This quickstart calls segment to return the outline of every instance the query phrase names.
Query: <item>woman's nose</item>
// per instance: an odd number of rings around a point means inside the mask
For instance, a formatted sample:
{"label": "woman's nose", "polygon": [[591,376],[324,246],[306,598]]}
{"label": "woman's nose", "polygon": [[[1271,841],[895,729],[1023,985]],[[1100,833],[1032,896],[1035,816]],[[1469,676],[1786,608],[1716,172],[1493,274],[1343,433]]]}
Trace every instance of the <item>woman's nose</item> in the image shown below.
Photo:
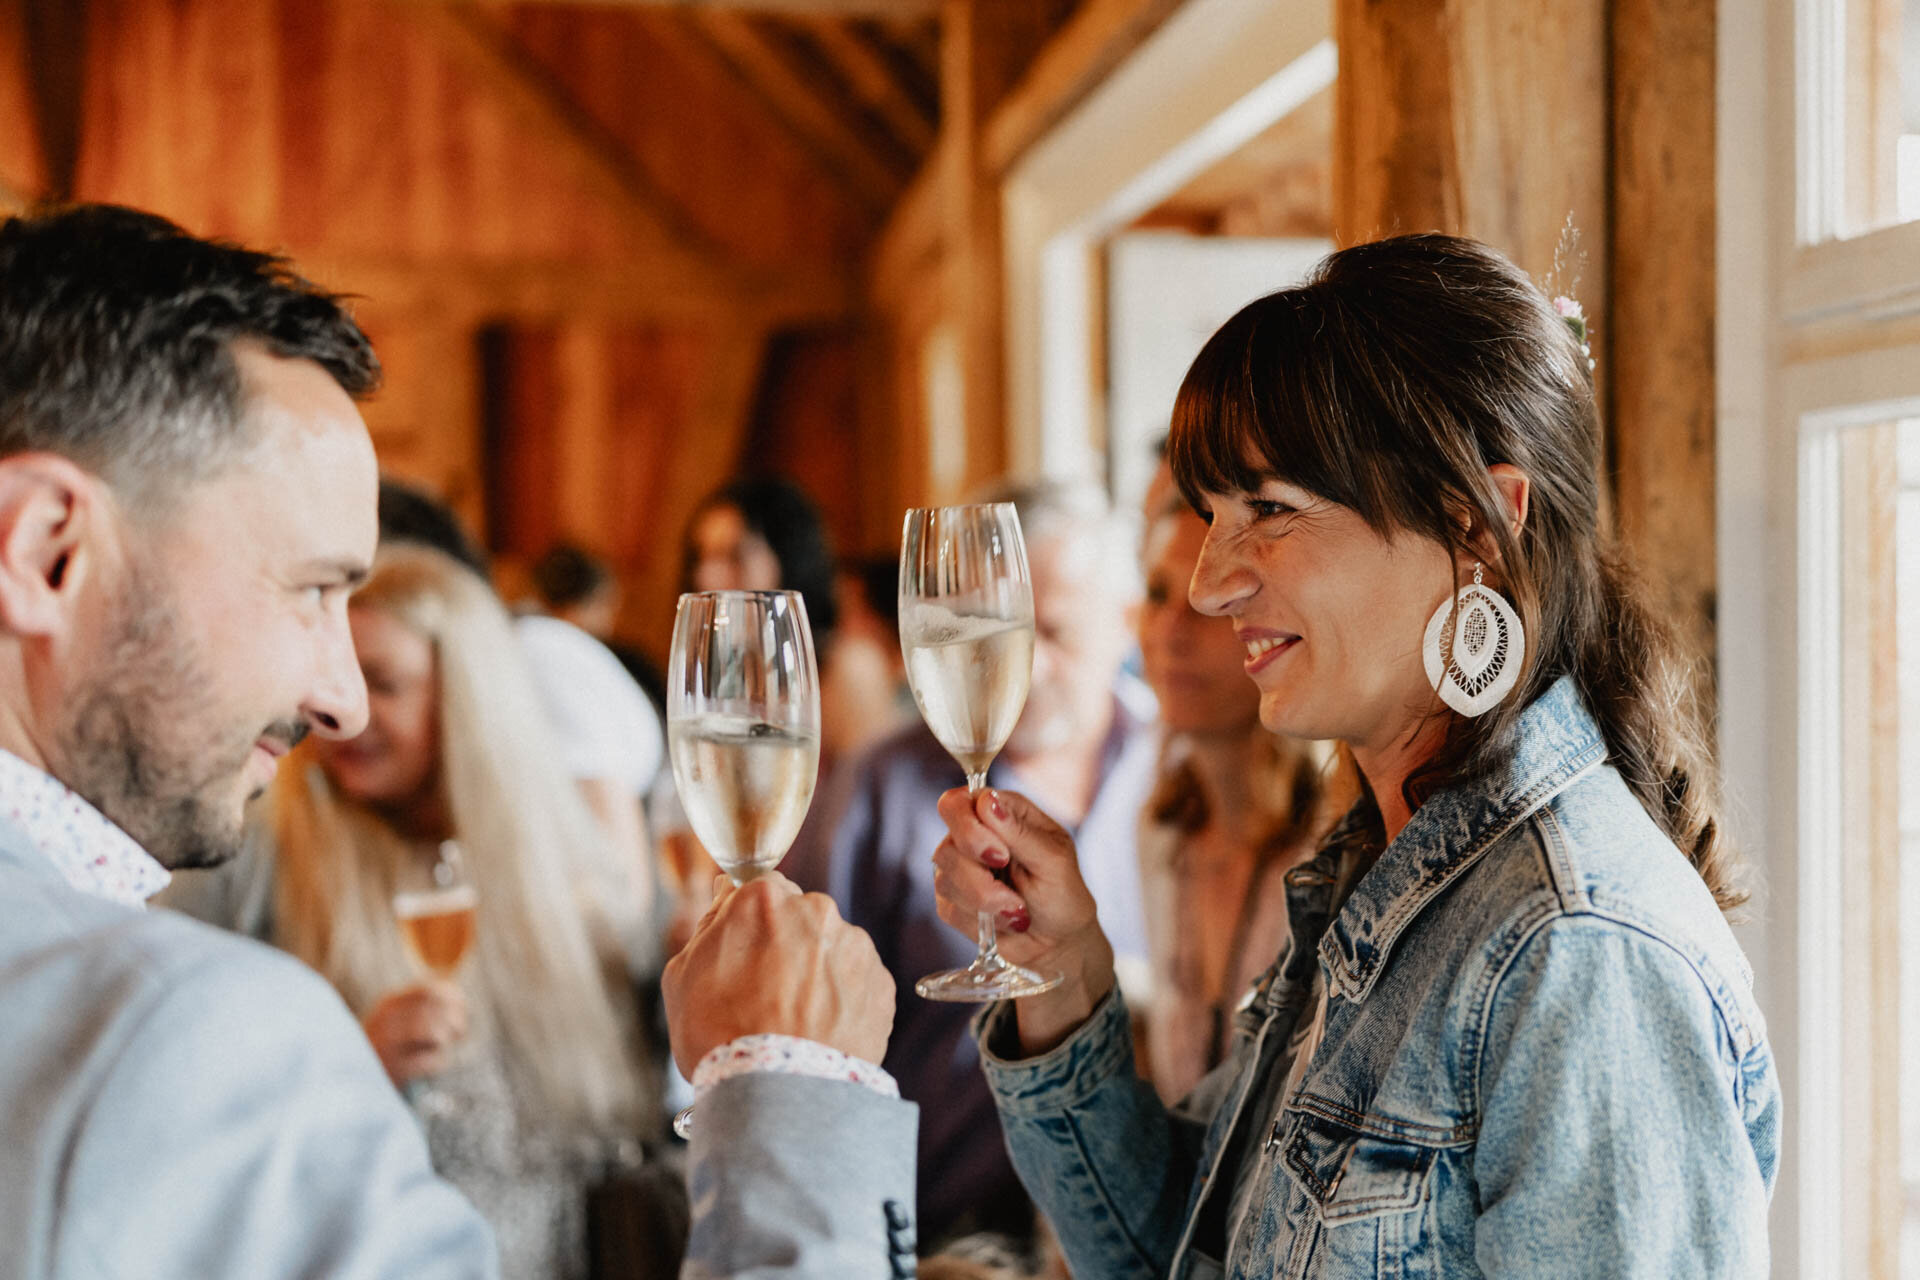
{"label": "woman's nose", "polygon": [[1239,563],[1230,548],[1223,544],[1215,528],[1210,527],[1204,542],[1189,585],[1189,603],[1196,612],[1214,617],[1234,614],[1258,588],[1258,580],[1244,564]]}

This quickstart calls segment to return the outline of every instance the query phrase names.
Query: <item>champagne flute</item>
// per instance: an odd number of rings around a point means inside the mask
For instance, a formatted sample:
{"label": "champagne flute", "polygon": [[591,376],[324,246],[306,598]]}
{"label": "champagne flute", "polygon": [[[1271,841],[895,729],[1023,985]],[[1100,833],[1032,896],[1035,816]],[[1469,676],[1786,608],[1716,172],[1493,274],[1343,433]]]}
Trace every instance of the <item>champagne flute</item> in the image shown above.
{"label": "champagne flute", "polygon": [[[1014,506],[999,504],[910,509],[905,518],[900,575],[899,627],[909,682],[917,704],[931,731],[965,771],[970,795],[985,787],[987,771],[1020,717],[1030,686],[1034,640],[1034,605],[1024,543]],[[916,983],[917,994],[929,1000],[981,1002],[1038,994],[1059,984],[1061,974],[1044,975],[1010,963],[998,953],[994,914],[983,911],[977,915],[978,953],[967,968],[928,975]]]}
{"label": "champagne flute", "polygon": [[[669,657],[667,718],[669,751],[679,800],[700,843],[736,884],[744,884],[774,868],[786,853],[807,814],[818,775],[820,708],[817,662],[803,599],[792,591],[721,591],[686,594],[680,598]],[[691,1106],[674,1117],[674,1130],[684,1138],[690,1131]]]}
{"label": "champagne flute", "polygon": [[[404,944],[416,966],[448,982],[454,978],[475,941],[478,895],[468,876],[460,845],[452,839],[441,841],[431,869],[412,862],[405,864],[392,904]],[[453,1104],[427,1081],[414,1081],[407,1094],[423,1117],[447,1115]]]}

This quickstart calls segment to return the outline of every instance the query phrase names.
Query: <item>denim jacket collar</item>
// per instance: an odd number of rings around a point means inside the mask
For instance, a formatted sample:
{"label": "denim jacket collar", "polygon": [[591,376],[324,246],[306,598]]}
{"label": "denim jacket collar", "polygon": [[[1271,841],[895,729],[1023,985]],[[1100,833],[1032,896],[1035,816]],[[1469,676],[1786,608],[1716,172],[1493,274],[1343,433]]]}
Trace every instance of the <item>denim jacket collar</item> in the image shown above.
{"label": "denim jacket collar", "polygon": [[1419,913],[1492,844],[1585,773],[1599,766],[1606,756],[1603,739],[1572,678],[1564,675],[1521,714],[1515,755],[1504,769],[1464,786],[1442,790],[1428,799],[1363,877],[1320,940],[1319,955],[1331,993],[1356,1001],[1364,999],[1381,973],[1400,934]]}

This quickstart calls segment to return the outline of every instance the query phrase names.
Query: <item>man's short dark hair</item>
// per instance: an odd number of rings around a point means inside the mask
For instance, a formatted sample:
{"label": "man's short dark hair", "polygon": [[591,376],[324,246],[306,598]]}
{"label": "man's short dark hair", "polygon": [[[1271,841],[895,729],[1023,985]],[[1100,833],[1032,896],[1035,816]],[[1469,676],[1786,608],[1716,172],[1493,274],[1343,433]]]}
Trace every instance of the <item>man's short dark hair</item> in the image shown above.
{"label": "man's short dark hair", "polygon": [[370,343],[337,297],[298,277],[284,258],[190,235],[162,217],[116,205],[79,205],[7,219],[0,227],[0,456],[39,451],[58,453],[104,478],[136,503],[213,471],[251,444],[242,426],[244,391],[232,347],[251,340],[276,357],[312,359],[355,399],[373,391],[381,373]]}

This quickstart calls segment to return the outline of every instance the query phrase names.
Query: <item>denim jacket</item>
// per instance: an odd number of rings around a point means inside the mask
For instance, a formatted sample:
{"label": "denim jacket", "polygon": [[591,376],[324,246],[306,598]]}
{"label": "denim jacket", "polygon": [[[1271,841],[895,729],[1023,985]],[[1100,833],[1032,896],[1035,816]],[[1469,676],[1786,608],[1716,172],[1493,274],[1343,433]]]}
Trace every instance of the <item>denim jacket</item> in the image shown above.
{"label": "denim jacket", "polygon": [[[990,1007],[979,1023],[984,1059],[1018,1172],[1056,1226],[1075,1275],[1116,1278],[1526,1276],[1687,1277],[1766,1275],[1767,1216],[1779,1141],[1780,1090],[1746,962],[1703,882],[1606,762],[1603,741],[1573,682],[1563,678],[1524,712],[1515,758],[1502,774],[1431,796],[1337,908],[1325,858],[1289,875],[1293,939],[1244,1007],[1236,1053],[1173,1110],[1135,1077],[1126,1007],[1115,993],[1064,1043],[1036,1058],[1017,1061],[1010,1006]],[[1323,1037],[1292,1092],[1279,1097],[1293,1031],[1312,1009],[1315,967],[1328,995]],[[1231,1214],[1236,1184],[1249,1183],[1243,1214]]]}

